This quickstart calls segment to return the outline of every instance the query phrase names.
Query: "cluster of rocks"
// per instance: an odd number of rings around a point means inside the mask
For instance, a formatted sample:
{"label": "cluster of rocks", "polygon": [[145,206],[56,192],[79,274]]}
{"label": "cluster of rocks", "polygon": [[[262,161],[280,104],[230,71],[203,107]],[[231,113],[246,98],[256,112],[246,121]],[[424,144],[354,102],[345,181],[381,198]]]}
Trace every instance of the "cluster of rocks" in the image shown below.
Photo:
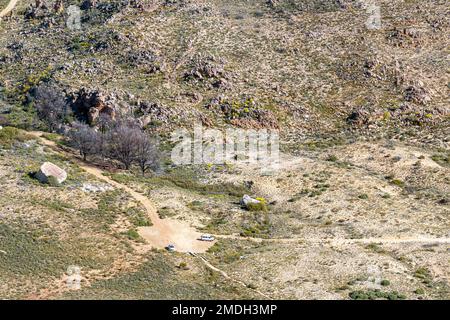
{"label": "cluster of rocks", "polygon": [[51,14],[61,15],[64,11],[64,5],[63,0],[56,0],[51,2],[44,0],[35,0],[35,4],[29,4],[24,13],[24,17],[26,20],[37,19],[44,19],[44,26],[48,27],[56,23],[54,17],[50,17]]}
{"label": "cluster of rocks", "polygon": [[184,75],[185,80],[204,81],[210,82],[212,86],[218,88],[227,89],[231,87],[230,81],[230,76],[225,70],[226,60],[216,57],[212,55],[207,56],[197,55],[190,63],[191,67]]}
{"label": "cluster of rocks", "polygon": [[151,74],[159,72],[164,72],[165,68],[165,64],[163,60],[157,55],[153,52],[149,50],[130,50],[125,53],[125,57],[124,59],[129,65],[134,67],[138,67],[145,70],[146,72]]}
{"label": "cluster of rocks", "polygon": [[95,192],[93,193],[99,192],[103,192],[113,190],[113,187],[109,185],[103,184],[95,184],[97,185],[87,183],[83,183],[82,187],[81,188],[83,191],[88,193]]}
{"label": "cluster of rocks", "polygon": [[186,5],[188,1],[186,0],[164,0],[164,6],[170,7],[173,6],[184,6]]}
{"label": "cluster of rocks", "polygon": [[346,119],[348,124],[354,127],[363,127],[370,128],[375,126],[379,123],[388,121],[393,124],[400,126],[422,126],[426,124],[430,124],[437,123],[441,118],[445,116],[446,111],[440,108],[423,106],[413,103],[403,102],[399,104],[386,107],[366,106],[361,106],[352,110]]}
{"label": "cluster of rocks", "polygon": [[223,118],[232,125],[243,128],[264,128],[279,129],[279,123],[277,118],[274,113],[270,110],[265,109],[252,98],[246,98],[239,101],[230,101],[221,96],[212,99],[210,103],[205,107],[214,112],[220,112]]}
{"label": "cluster of rocks", "polygon": [[8,50],[0,54],[0,62],[5,63],[12,63],[20,61],[23,59],[23,56],[26,52],[23,42],[16,41],[13,41],[5,46]]}
{"label": "cluster of rocks", "polygon": [[406,87],[404,93],[404,97],[405,101],[412,102],[422,105],[425,105],[432,101],[432,92],[424,87],[424,85],[422,81],[413,81],[411,84]]}
{"label": "cluster of rocks", "polygon": [[97,0],[84,0],[81,5],[80,8],[82,10],[86,10],[93,9],[97,7]]}
{"label": "cluster of rocks", "polygon": [[354,4],[354,1],[350,0],[305,0],[301,1],[289,0],[267,0],[266,3],[269,7],[279,10],[284,11],[289,11],[312,12],[318,13],[327,12],[333,12],[338,10],[345,9],[351,4]]}
{"label": "cluster of rocks", "polygon": [[36,0],[34,4],[29,4],[29,5],[25,11],[24,16],[24,18],[28,20],[31,19],[40,18],[44,16],[48,13],[49,9],[49,6],[42,0]]}
{"label": "cluster of rocks", "polygon": [[423,44],[423,36],[421,32],[417,29],[413,28],[394,28],[388,32],[387,38],[389,42],[396,46],[400,47],[413,46],[418,46]]}
{"label": "cluster of rocks", "polygon": [[141,127],[145,127],[152,123],[157,122],[161,124],[169,124],[172,114],[170,109],[157,102],[139,101],[137,107],[135,114],[139,116],[138,120],[140,123]]}
{"label": "cluster of rocks", "polygon": [[88,40],[91,44],[91,50],[95,52],[103,52],[108,50],[115,49],[118,44],[126,45],[128,39],[124,35],[117,31],[112,29],[102,30],[98,31],[93,35],[90,36]]}
{"label": "cluster of rocks", "polygon": [[361,126],[368,125],[370,121],[371,117],[371,116],[370,112],[363,107],[358,107],[351,112],[346,119],[349,124],[356,126]]}

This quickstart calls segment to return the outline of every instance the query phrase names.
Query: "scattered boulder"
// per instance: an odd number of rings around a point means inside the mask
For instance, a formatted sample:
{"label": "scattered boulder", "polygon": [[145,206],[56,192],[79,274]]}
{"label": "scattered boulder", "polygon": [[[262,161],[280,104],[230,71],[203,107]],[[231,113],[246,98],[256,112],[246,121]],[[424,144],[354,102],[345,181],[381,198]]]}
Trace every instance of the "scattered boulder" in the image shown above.
{"label": "scattered boulder", "polygon": [[138,119],[140,122],[142,127],[148,126],[151,122],[155,122],[163,124],[169,124],[172,114],[171,110],[158,102],[140,101],[135,111],[135,115],[139,117]]}
{"label": "scattered boulder", "polygon": [[27,20],[44,17],[48,11],[48,7],[45,1],[39,0],[35,0],[35,5],[29,4],[29,5],[25,11],[24,16],[25,19]]}
{"label": "scattered boulder", "polygon": [[346,119],[349,124],[359,126],[367,125],[369,123],[370,119],[370,113],[366,110],[361,107],[352,111]]}
{"label": "scattered boulder", "polygon": [[394,28],[388,33],[387,37],[389,42],[396,46],[401,47],[414,46],[418,46],[423,44],[423,33],[419,30],[415,28]]}
{"label": "scattered boulder", "polygon": [[54,164],[50,162],[46,162],[41,165],[40,170],[36,173],[35,177],[42,183],[49,183],[52,179],[51,177],[56,180],[59,184],[63,183],[67,178],[67,174],[66,171],[60,168]]}
{"label": "scattered boulder", "polygon": [[97,0],[86,0],[82,2],[81,7],[80,5],[81,10],[85,10],[94,9],[97,7]]}
{"label": "scattered boulder", "polygon": [[264,108],[264,106],[257,102],[252,98],[246,98],[239,100],[231,101],[220,98],[215,98],[205,107],[215,112],[221,112],[226,121],[237,127],[246,128],[263,129],[261,128],[279,129],[279,124],[276,115],[270,110]]}
{"label": "scattered boulder", "polygon": [[58,14],[62,13],[64,10],[64,5],[62,0],[56,0],[53,7],[54,12]]}
{"label": "scattered boulder", "polygon": [[241,200],[240,203],[243,207],[248,208],[250,204],[259,204],[260,202],[260,201],[250,197],[249,195],[244,195]]}
{"label": "scattered boulder", "polygon": [[247,195],[244,195],[240,202],[242,207],[249,211],[268,211],[268,207],[265,199],[264,198],[260,198],[254,199]]}
{"label": "scattered boulder", "polygon": [[125,53],[125,60],[130,66],[134,67],[138,67],[144,69],[147,73],[152,74],[160,72],[164,72],[166,67],[164,62],[157,54],[152,51],[148,50],[130,50]]}

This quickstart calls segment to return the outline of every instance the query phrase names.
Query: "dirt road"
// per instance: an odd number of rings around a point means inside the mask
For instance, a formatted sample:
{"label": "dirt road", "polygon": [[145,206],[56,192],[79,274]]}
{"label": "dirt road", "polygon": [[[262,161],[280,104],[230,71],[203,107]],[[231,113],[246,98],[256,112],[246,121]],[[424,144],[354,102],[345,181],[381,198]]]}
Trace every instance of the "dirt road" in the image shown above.
{"label": "dirt road", "polygon": [[0,18],[4,17],[12,11],[16,5],[18,1],[19,0],[11,0],[8,4],[0,13]]}
{"label": "dirt road", "polygon": [[420,237],[396,238],[392,237],[376,238],[347,239],[343,238],[276,238],[270,238],[266,239],[260,238],[242,237],[239,235],[216,235],[216,238],[221,239],[247,239],[251,241],[258,242],[264,242],[291,243],[321,243],[325,244],[328,243],[336,245],[357,244],[369,244],[373,243],[388,244],[402,244],[411,243],[444,244],[450,244],[450,238],[436,238]]}
{"label": "dirt road", "polygon": [[[76,161],[80,168],[99,179],[117,188],[122,189],[143,205],[147,212],[149,218],[153,225],[148,227],[139,227],[138,232],[151,246],[159,249],[163,249],[169,244],[174,244],[177,251],[182,252],[186,252],[201,253],[205,251],[215,243],[212,242],[199,241],[201,234],[185,222],[169,218],[161,219],[158,214],[156,208],[150,199],[144,195],[123,184],[119,183],[104,175],[104,171],[98,168],[88,164],[70,154],[72,159]],[[50,147],[57,147],[55,142],[44,138],[42,132],[35,131],[28,133],[40,138],[43,144]]]}
{"label": "dirt road", "polygon": [[[160,219],[155,206],[149,198],[142,194],[125,185],[115,181],[104,175],[104,171],[91,165],[87,164],[80,159],[70,154],[71,158],[86,172],[105,182],[130,194],[134,199],[138,201],[144,206],[153,225],[149,227],[142,227],[138,229],[139,233],[152,247],[163,248],[170,243],[175,244],[177,251],[189,253],[196,257],[209,268],[219,273],[224,277],[243,286],[248,287],[243,281],[230,276],[224,271],[214,266],[204,257],[198,254],[206,251],[215,242],[204,242],[197,240],[201,234],[184,222],[172,219]],[[422,237],[400,238],[391,237],[389,238],[372,238],[354,239],[332,238],[325,239],[283,238],[273,239],[245,238],[233,233],[233,235],[216,235],[216,239],[226,239],[243,240],[245,239],[256,242],[299,243],[316,243],[338,245],[367,244],[373,243],[386,244],[420,243],[435,244],[450,244],[450,238],[430,238]],[[42,143],[48,147],[57,148],[56,142],[44,138],[42,132],[28,132],[31,134],[40,138]],[[272,299],[268,295],[256,289],[251,289],[266,299]]]}
{"label": "dirt road", "polygon": [[[169,243],[175,245],[177,251],[183,252],[202,253],[214,244],[214,242],[204,242],[197,239],[202,235],[184,222],[170,218],[162,219],[158,215],[156,207],[148,197],[138,192],[123,184],[119,183],[104,175],[104,171],[96,167],[89,165],[77,158],[75,158],[81,168],[99,179],[104,181],[117,188],[123,189],[144,206],[153,225],[149,227],[142,227],[138,228],[139,234],[152,246],[158,248],[165,248]],[[288,243],[303,242],[310,243],[328,243],[336,245],[357,244],[368,244],[372,243],[389,244],[420,243],[435,244],[450,244],[450,238],[433,238],[423,237],[397,238],[393,237],[379,238],[346,239],[342,238],[321,238],[317,239],[311,238],[279,238],[275,239],[245,238],[238,235],[216,235],[216,239],[229,239],[240,240],[247,239],[256,242],[260,242],[265,241],[269,242]],[[43,132],[29,132],[33,135],[40,138],[45,145],[52,147],[56,147],[55,142],[42,138]]]}

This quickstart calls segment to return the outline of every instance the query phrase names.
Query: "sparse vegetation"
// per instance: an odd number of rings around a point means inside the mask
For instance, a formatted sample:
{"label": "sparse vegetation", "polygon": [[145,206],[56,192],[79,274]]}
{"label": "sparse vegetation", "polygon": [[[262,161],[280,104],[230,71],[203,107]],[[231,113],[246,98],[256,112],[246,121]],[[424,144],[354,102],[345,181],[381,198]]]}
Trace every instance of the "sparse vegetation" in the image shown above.
{"label": "sparse vegetation", "polygon": [[265,201],[261,201],[257,203],[251,203],[247,204],[247,210],[250,211],[257,212],[261,211],[265,212],[268,211],[268,207]]}
{"label": "sparse vegetation", "polygon": [[[444,239],[448,232],[448,188],[450,181],[448,139],[448,71],[445,48],[448,43],[447,3],[443,1],[380,1],[382,30],[368,28],[372,14],[361,1],[295,0],[248,1],[210,0],[124,1],[76,1],[82,8],[82,32],[66,26],[69,1],[18,3],[11,17],[0,19],[0,192],[0,299],[324,299],[449,299],[450,288],[447,277],[448,247]],[[176,139],[170,139],[180,129],[191,130],[199,121],[205,129],[248,129],[264,138],[266,129],[279,133],[281,158],[279,171],[254,163],[212,163],[177,165],[170,158]],[[46,161],[66,170],[68,177],[60,186],[53,177],[43,184],[32,177]],[[81,290],[68,290],[65,281],[71,267],[81,268]],[[245,205],[244,194],[260,202]],[[251,144],[239,133],[238,142]],[[203,148],[214,145],[205,141]]]}
{"label": "sparse vegetation", "polygon": [[387,292],[382,291],[375,289],[373,290],[368,290],[364,291],[364,290],[353,291],[349,293],[350,298],[354,300],[376,300],[380,299],[395,300],[402,300],[406,299],[406,296],[395,291]]}
{"label": "sparse vegetation", "polygon": [[12,127],[5,127],[0,130],[0,147],[7,148],[11,148],[14,143],[21,142],[32,139],[32,137],[28,135],[23,131],[19,129]]}

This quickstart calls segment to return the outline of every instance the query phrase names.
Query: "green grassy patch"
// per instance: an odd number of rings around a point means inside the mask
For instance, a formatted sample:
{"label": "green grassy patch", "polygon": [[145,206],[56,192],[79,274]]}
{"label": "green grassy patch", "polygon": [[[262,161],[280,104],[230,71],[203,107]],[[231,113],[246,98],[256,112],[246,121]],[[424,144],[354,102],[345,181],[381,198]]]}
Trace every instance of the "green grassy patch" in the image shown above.
{"label": "green grassy patch", "polygon": [[176,169],[162,175],[147,177],[143,177],[131,174],[110,174],[109,176],[114,180],[120,183],[127,184],[137,183],[155,186],[177,187],[182,189],[191,191],[206,196],[228,196],[238,198],[242,197],[244,194],[249,193],[249,189],[242,185],[238,185],[230,183],[216,184],[207,184],[200,182],[195,173],[190,170],[180,169]]}

